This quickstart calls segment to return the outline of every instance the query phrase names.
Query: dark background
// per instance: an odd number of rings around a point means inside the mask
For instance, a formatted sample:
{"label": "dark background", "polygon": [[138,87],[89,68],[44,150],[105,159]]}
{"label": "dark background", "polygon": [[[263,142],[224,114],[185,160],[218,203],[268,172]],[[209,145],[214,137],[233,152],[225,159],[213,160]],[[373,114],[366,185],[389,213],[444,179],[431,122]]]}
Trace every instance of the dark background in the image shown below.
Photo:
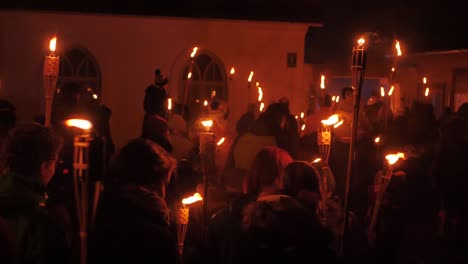
{"label": "dark background", "polygon": [[308,32],[305,42],[306,51],[305,62],[322,63],[327,60],[333,60],[337,58],[348,57],[350,46],[354,39],[363,32],[374,32],[378,34],[377,39],[383,43],[389,43],[396,38],[400,40],[406,52],[418,52],[438,50],[448,50],[468,48],[468,35],[465,31],[468,27],[468,11],[463,1],[438,1],[430,0],[424,1],[396,0],[376,1],[364,0],[360,1],[310,0],[182,0],[155,1],[129,0],[60,0],[1,0],[0,8],[17,9],[80,12],[139,15],[180,16],[198,18],[230,18],[239,19],[308,22],[314,22],[323,23],[324,27],[320,29],[314,28]]}

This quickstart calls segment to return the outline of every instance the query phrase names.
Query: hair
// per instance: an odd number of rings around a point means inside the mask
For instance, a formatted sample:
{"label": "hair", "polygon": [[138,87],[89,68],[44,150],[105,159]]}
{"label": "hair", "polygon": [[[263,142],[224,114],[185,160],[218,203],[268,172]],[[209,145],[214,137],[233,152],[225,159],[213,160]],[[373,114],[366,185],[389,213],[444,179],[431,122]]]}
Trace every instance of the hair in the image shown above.
{"label": "hair", "polygon": [[298,201],[288,196],[278,195],[274,195],[247,205],[243,212],[243,225],[245,249],[243,253],[250,261],[261,260],[267,262],[294,262],[302,260],[311,251],[311,244],[316,238],[318,241],[317,234],[311,232],[314,220],[310,213]]}
{"label": "hair", "polygon": [[45,162],[52,160],[56,160],[63,144],[63,139],[50,128],[37,124],[29,124],[19,126],[11,131],[5,141],[0,156],[0,170],[20,174],[24,176],[36,176],[40,174],[41,169],[41,165]]}
{"label": "hair", "polygon": [[290,155],[285,150],[275,147],[265,147],[257,153],[249,170],[248,173],[244,179],[244,192],[250,194],[254,194],[258,195],[260,193],[266,188],[273,185],[278,180],[281,186],[282,180],[285,173],[284,168],[293,161]]}
{"label": "hair", "polygon": [[162,147],[147,139],[139,138],[132,140],[123,147],[112,160],[109,172],[109,181],[114,183],[131,184],[146,186],[160,186],[164,184],[168,185],[170,178],[169,172],[176,166],[175,161]]}
{"label": "hair", "polygon": [[155,75],[161,75],[161,73],[160,69],[155,69]]}
{"label": "hair", "polygon": [[299,192],[303,190],[318,192],[320,191],[319,186],[319,181],[318,177],[319,173],[317,171],[312,165],[307,162],[303,161],[294,161],[285,168],[285,175],[283,179],[283,188],[286,194],[296,197]]}
{"label": "hair", "polygon": [[342,99],[346,99],[347,96],[345,95],[349,92],[353,93],[353,88],[349,87],[343,87],[341,93]]}

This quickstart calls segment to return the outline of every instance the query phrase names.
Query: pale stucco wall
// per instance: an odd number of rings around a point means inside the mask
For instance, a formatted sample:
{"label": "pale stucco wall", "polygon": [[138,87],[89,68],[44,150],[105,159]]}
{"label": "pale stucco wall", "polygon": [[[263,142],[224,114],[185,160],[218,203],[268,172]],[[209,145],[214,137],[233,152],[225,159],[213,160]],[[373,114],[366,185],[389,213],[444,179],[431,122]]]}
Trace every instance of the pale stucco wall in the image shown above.
{"label": "pale stucco wall", "polygon": [[[246,109],[247,78],[251,69],[255,72],[254,81],[260,81],[264,91],[265,102],[276,100],[283,94],[291,99],[291,111],[298,112],[306,108],[308,87],[304,83],[304,66],[303,61],[305,33],[309,25],[303,24],[197,19],[95,15],[1,11],[0,16],[0,96],[11,100],[15,103],[21,121],[31,121],[35,114],[42,112],[43,104],[42,65],[50,37],[56,34],[58,38],[57,53],[65,52],[69,48],[79,45],[87,48],[96,58],[100,66],[102,75],[102,102],[110,107],[113,112],[111,122],[112,134],[119,147],[129,139],[139,135],[143,116],[142,103],[145,88],[153,81],[153,72],[156,67],[160,67],[170,80],[169,90],[173,96],[177,96],[182,85],[178,81],[193,45],[208,50],[220,58],[228,71],[232,65],[237,69],[229,90],[230,124],[234,128],[235,122]],[[287,68],[286,58],[288,52],[297,52],[297,68]]]}

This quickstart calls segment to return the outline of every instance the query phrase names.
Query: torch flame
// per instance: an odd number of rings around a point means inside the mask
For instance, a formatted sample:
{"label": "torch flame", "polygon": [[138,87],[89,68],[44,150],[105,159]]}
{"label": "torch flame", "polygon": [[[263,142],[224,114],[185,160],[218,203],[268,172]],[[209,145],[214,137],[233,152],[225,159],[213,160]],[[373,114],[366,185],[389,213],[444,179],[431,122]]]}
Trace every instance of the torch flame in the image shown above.
{"label": "torch flame", "polygon": [[201,201],[203,200],[202,196],[198,193],[195,193],[193,196],[187,197],[183,199],[182,200],[182,204],[186,205],[191,204],[196,202]]}
{"label": "torch flame", "polygon": [[172,98],[168,98],[168,110],[172,110]]}
{"label": "torch flame", "polygon": [[93,94],[93,98],[97,100],[98,99],[98,95],[97,94]]}
{"label": "torch flame", "polygon": [[258,87],[258,100],[259,102],[262,101],[263,97],[263,92],[261,87]]}
{"label": "torch flame", "polygon": [[57,37],[54,36],[50,41],[49,44],[49,48],[52,53],[55,52],[56,49]]}
{"label": "torch flame", "polygon": [[392,95],[394,90],[394,86],[392,84],[391,88],[388,93],[388,96],[391,96]]}
{"label": "torch flame", "polygon": [[366,40],[362,37],[360,38],[359,38],[357,42],[359,46],[360,45],[361,46],[365,44]]}
{"label": "torch flame", "polygon": [[395,71],[395,67],[392,67],[391,70],[393,73]]}
{"label": "torch flame", "polygon": [[304,131],[306,127],[306,125],[304,123],[301,128],[301,131]]}
{"label": "torch flame", "polygon": [[399,152],[395,154],[389,154],[385,156],[385,158],[390,166],[391,165],[392,165],[396,163],[400,158],[405,159],[405,157],[404,153]]}
{"label": "torch flame", "polygon": [[338,123],[339,123],[340,119],[339,121],[339,115],[337,114],[335,114],[331,116],[326,120],[321,120],[321,122],[322,124],[327,126],[334,125]]}
{"label": "torch flame", "polygon": [[382,97],[386,96],[385,95],[385,92],[384,87],[380,87],[380,92]]}
{"label": "torch flame", "polygon": [[396,42],[395,47],[397,51],[397,56],[401,56],[402,54],[402,53],[399,41],[397,39]]}
{"label": "torch flame", "polygon": [[222,145],[225,141],[225,137],[222,137],[217,143],[218,146]]}
{"label": "torch flame", "polygon": [[208,106],[208,101],[206,100],[204,100],[203,104],[204,106]]}
{"label": "torch flame", "polygon": [[376,137],[374,140],[375,143],[379,143],[381,139],[379,138],[381,137]]}
{"label": "torch flame", "polygon": [[231,75],[234,75],[235,73],[235,68],[233,67],[231,67],[230,72]]}
{"label": "torch flame", "polygon": [[430,90],[428,86],[425,91],[425,95],[426,97],[429,96],[429,95]]}
{"label": "torch flame", "polygon": [[332,96],[332,99],[331,99],[334,103],[336,99],[336,96]]}
{"label": "torch flame", "polygon": [[260,83],[258,82],[256,82],[256,87],[259,87],[260,85]]}
{"label": "torch flame", "polygon": [[187,76],[187,79],[191,79],[192,75],[192,72],[189,72]]}
{"label": "torch flame", "polygon": [[248,78],[248,79],[249,84],[252,80],[254,73],[255,72],[251,71]]}
{"label": "torch flame", "polygon": [[317,163],[321,161],[321,158],[317,158],[313,160],[312,163]]}
{"label": "torch flame", "polygon": [[337,96],[336,99],[335,103],[336,101],[338,103],[340,99],[340,96]]}
{"label": "torch flame", "polygon": [[305,114],[304,116],[304,112],[301,112],[300,115],[301,119],[304,118]]}
{"label": "torch flame", "polygon": [[342,125],[344,122],[345,121],[341,120],[337,123],[333,125],[335,126],[332,127],[336,128]]}
{"label": "torch flame", "polygon": [[191,54],[190,55],[191,58],[194,58],[198,50],[198,47],[194,47]]}
{"label": "torch flame", "polygon": [[265,106],[263,102],[261,102],[259,109],[261,113],[263,111],[264,107]]}
{"label": "torch flame", "polygon": [[295,119],[298,119],[300,117],[297,115],[296,114]]}
{"label": "torch flame", "polygon": [[426,84],[427,82],[427,78],[425,77],[423,77],[423,84]]}
{"label": "torch flame", "polygon": [[325,76],[323,75],[321,75],[321,80],[320,87],[321,89],[325,89]]}
{"label": "torch flame", "polygon": [[201,121],[201,124],[207,129],[211,128],[213,124],[213,120],[203,120],[205,121]]}
{"label": "torch flame", "polygon": [[91,122],[87,120],[83,119],[69,119],[67,120],[66,120],[65,124],[70,127],[74,127],[79,128],[84,130],[88,130],[92,128],[93,126]]}

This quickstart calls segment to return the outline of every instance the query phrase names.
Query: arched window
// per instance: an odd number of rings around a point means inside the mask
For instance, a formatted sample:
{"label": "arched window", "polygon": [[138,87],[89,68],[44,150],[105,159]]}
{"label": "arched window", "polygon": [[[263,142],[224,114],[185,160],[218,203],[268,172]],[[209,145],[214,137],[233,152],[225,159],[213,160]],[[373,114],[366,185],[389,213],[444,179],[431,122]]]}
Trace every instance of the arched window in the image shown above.
{"label": "arched window", "polygon": [[74,83],[86,89],[84,92],[95,96],[95,99],[100,98],[101,94],[101,74],[99,66],[94,56],[85,48],[73,48],[60,57],[60,71],[57,86],[59,88],[56,93],[60,93],[60,88],[67,83]]}
{"label": "arched window", "polygon": [[[205,100],[209,101],[213,99],[221,100],[227,103],[228,95],[228,88],[225,68],[221,60],[216,56],[207,52],[203,52],[194,58],[193,66],[189,60],[182,73],[183,87],[182,91],[188,88],[187,105],[189,109],[191,119],[198,115],[204,106],[203,104]],[[192,75],[190,80],[187,80],[188,73],[190,72],[190,67],[192,67]]]}

